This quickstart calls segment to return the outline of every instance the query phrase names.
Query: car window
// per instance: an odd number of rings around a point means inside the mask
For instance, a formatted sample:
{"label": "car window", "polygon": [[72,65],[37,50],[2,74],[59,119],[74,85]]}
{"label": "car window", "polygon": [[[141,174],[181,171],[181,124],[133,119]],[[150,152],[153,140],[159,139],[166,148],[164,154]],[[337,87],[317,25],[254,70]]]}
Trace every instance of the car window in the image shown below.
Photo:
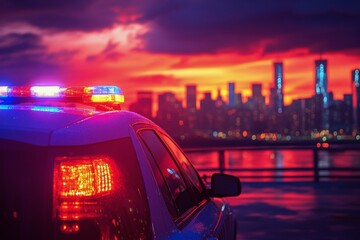
{"label": "car window", "polygon": [[[155,132],[151,130],[144,130],[139,133],[144,142],[151,154],[158,168],[154,171],[160,171],[170,193],[177,213],[177,217],[181,216],[185,212],[195,205],[193,200],[191,191],[186,184],[182,174],[166,147],[162,142]],[[160,187],[163,182],[159,182],[157,178],[157,180]],[[168,208],[171,204],[167,204]],[[156,176],[156,173],[153,174]]]}
{"label": "car window", "polygon": [[142,146],[144,150],[144,152],[151,166],[152,170],[153,173],[160,190],[168,209],[171,216],[174,220],[178,218],[178,212],[169,189],[166,183],[164,178],[159,170],[158,166],[153,157],[149,151],[148,147],[145,145],[143,141],[140,141]]}
{"label": "car window", "polygon": [[190,182],[193,188],[196,201],[199,202],[204,199],[205,189],[201,179],[196,171],[185,155],[181,150],[169,137],[161,133],[161,137],[168,146],[170,150],[171,150],[177,161],[179,166],[184,173],[184,177],[189,179]]}

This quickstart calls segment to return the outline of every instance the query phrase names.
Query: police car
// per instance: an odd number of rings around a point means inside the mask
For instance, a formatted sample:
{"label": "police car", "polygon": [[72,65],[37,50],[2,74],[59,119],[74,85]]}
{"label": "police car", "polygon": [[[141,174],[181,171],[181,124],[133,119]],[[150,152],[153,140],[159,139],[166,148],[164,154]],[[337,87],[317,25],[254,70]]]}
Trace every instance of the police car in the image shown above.
{"label": "police car", "polygon": [[0,86],[0,239],[188,239],[236,239],[236,223],[233,213],[223,197],[240,195],[241,189],[239,178],[217,173],[212,176],[210,189],[208,190],[191,163],[174,141],[159,127],[149,120],[133,112],[119,110],[124,98],[122,91],[115,86],[73,87],[64,88],[57,86]]}

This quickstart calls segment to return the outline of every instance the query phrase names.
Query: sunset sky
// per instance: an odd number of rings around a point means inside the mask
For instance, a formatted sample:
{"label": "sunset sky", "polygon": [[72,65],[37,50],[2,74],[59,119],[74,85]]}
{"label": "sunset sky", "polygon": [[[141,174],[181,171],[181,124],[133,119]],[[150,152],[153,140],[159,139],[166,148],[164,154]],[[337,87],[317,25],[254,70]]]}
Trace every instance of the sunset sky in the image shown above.
{"label": "sunset sky", "polygon": [[285,103],[290,104],[292,99],[309,97],[314,94],[314,76],[315,60],[321,57],[328,60],[328,71],[329,91],[333,91],[336,99],[341,99],[344,93],[350,93],[351,70],[360,67],[360,4],[358,0],[303,0],[299,1],[279,0],[123,0],[74,0],[70,1],[38,0],[1,0],[0,5],[0,85],[39,84],[80,85],[114,84],[122,87],[127,102],[134,102],[137,90],[151,90],[156,93],[164,91],[174,91],[179,98],[184,98],[185,84],[197,84],[201,99],[203,91],[212,91],[215,99],[217,89],[221,88],[222,95],[227,99],[227,83],[231,81],[236,82],[236,91],[242,93],[245,98],[251,94],[251,83],[263,83],[263,94],[268,96],[269,88],[273,86],[273,61],[284,61],[284,75]]}

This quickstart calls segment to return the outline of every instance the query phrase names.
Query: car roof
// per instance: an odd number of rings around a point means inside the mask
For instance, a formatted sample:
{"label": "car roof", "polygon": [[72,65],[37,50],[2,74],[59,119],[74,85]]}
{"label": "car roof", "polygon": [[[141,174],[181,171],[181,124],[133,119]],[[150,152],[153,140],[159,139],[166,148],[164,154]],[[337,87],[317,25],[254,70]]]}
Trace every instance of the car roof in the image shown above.
{"label": "car roof", "polygon": [[10,140],[42,146],[63,146],[84,145],[107,141],[129,136],[130,125],[140,122],[153,124],[151,121],[135,113],[121,110],[104,112],[102,111],[97,111],[93,108],[78,105],[74,106],[63,106],[27,104],[23,105],[0,105],[0,139]]}

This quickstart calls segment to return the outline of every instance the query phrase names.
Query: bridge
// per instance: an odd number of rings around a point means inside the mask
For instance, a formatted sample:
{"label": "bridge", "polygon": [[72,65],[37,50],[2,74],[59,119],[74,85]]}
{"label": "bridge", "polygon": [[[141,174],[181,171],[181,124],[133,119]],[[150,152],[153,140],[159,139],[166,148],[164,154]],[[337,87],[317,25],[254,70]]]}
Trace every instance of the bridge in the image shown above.
{"label": "bridge", "polygon": [[[224,147],[214,148],[198,148],[184,149],[189,154],[204,154],[216,151],[216,167],[198,167],[199,173],[218,172],[228,173],[241,177],[243,189],[241,196],[229,198],[229,202],[233,207],[236,213],[238,226],[237,239],[243,240],[254,239],[264,240],[279,239],[360,239],[360,232],[358,228],[360,224],[360,168],[356,166],[350,167],[328,167],[320,166],[321,156],[326,151],[341,153],[345,151],[354,151],[359,157],[360,164],[360,146],[353,146],[343,147],[322,145],[313,147],[309,146],[284,146],[240,147],[228,148]],[[302,150],[311,151],[311,167],[269,168],[260,166],[256,168],[230,168],[226,161],[226,155],[228,151],[257,151],[259,150]],[[291,172],[292,176],[286,176],[288,182],[281,182],[286,174],[276,174],[280,172],[284,173]],[[270,173],[264,182],[263,172]],[[323,175],[324,172],[331,172],[331,175]]]}
{"label": "bridge", "polygon": [[[218,163],[216,167],[208,168],[201,167],[197,167],[198,172],[213,172],[230,173],[243,179],[250,179],[254,181],[266,178],[271,181],[278,180],[282,178],[290,179],[294,179],[302,181],[301,179],[307,180],[312,179],[315,183],[324,180],[329,181],[360,180],[360,145],[331,145],[319,144],[321,145],[309,146],[257,146],[231,147],[189,148],[183,149],[187,154],[217,152],[217,159],[213,159]],[[289,168],[279,167],[268,168],[263,167],[251,168],[226,167],[225,160],[225,152],[248,151],[260,151],[262,150],[288,150],[301,151],[303,150],[312,151],[312,167],[293,167]],[[350,167],[328,167],[320,166],[320,160],[319,153],[324,152],[343,152],[346,151],[355,151],[359,156],[359,165]],[[271,173],[265,176],[262,174],[260,175],[257,173]],[[333,174],[324,175],[325,172]],[[286,175],[286,173],[293,173],[290,175]],[[276,174],[280,172],[285,174]],[[252,173],[250,174],[242,174],[244,173]],[[313,173],[310,176],[309,173]]]}

